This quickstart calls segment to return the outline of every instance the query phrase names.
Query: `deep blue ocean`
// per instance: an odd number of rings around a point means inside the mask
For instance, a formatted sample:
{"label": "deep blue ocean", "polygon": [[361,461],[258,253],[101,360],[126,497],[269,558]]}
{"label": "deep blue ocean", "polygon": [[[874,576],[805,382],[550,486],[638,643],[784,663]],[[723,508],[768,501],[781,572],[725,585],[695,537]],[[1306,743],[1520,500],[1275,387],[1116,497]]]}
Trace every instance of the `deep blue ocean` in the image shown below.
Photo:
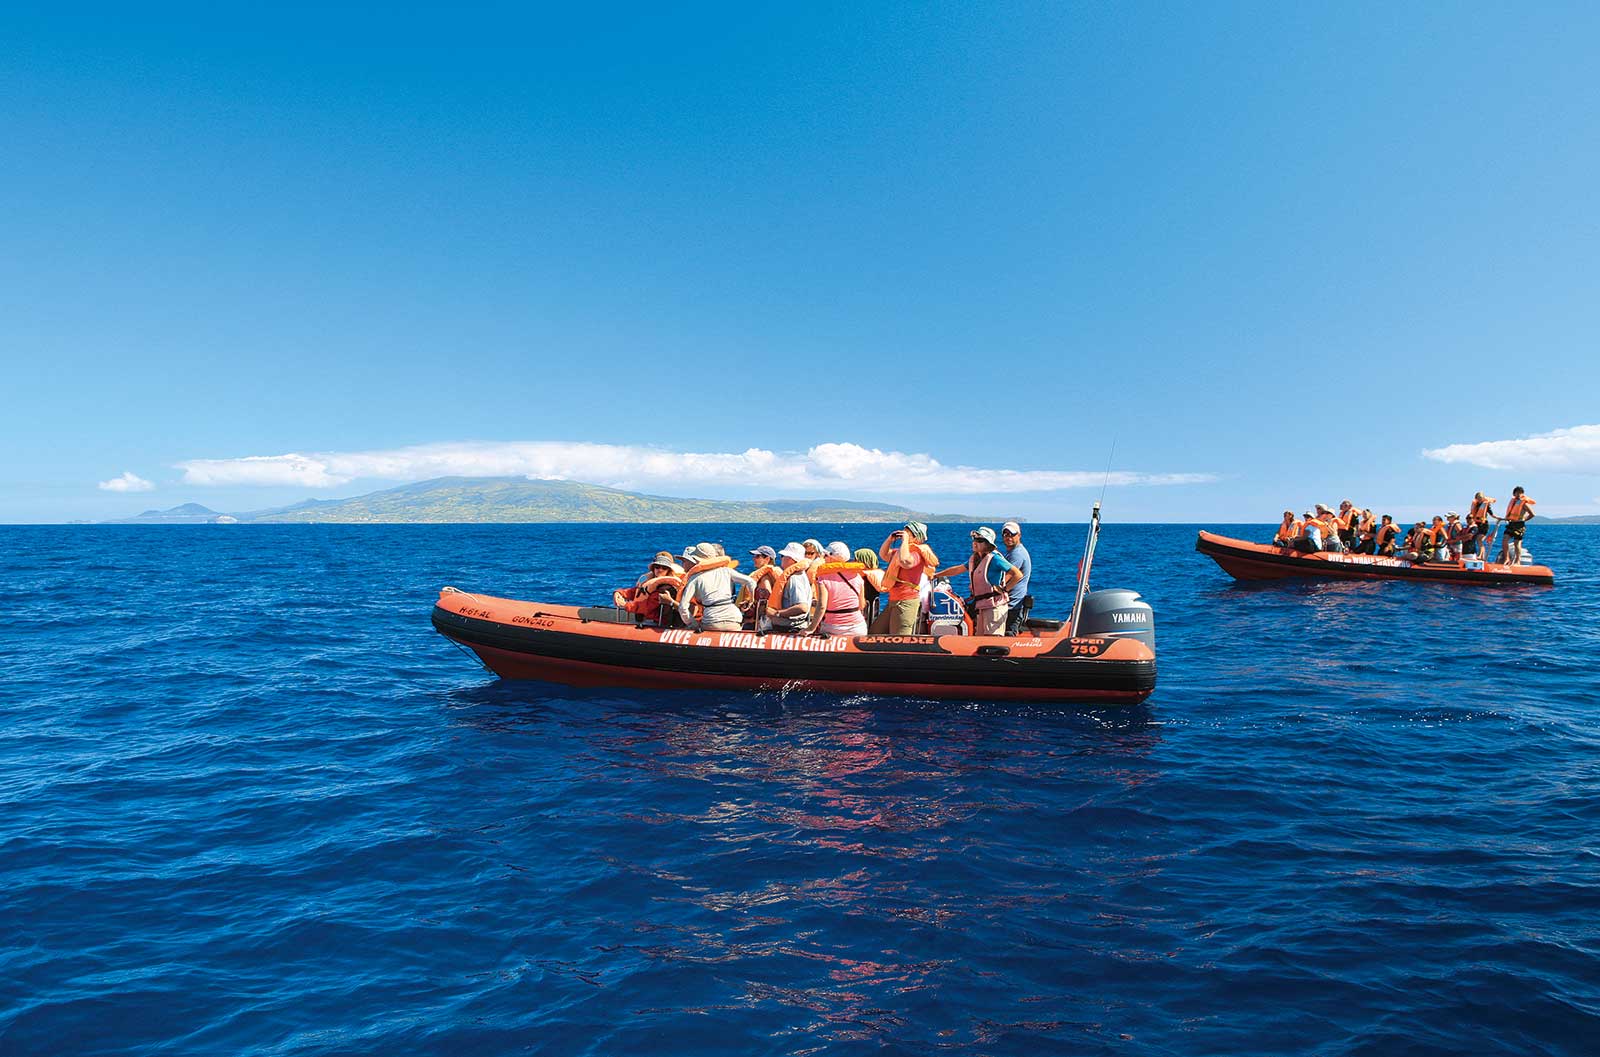
{"label": "deep blue ocean", "polygon": [[[861,526],[257,526],[0,528],[0,568],[9,596],[0,656],[0,1054],[12,1055],[827,1054],[1596,1054],[1600,1039],[1600,529],[1534,524],[1528,547],[1559,575],[1556,588],[1472,588],[1406,583],[1237,585],[1193,548],[1193,526],[1106,526],[1094,584],[1139,589],[1156,610],[1161,685],[1144,707],[1069,709],[827,696],[612,692],[498,681],[429,627],[438,587],[561,602],[599,602],[634,578],[657,548],[720,539],[731,551],[811,536],[876,547],[883,531]],[[1084,528],[1027,525],[1040,616],[1064,615]],[[966,550],[964,528],[934,525],[932,543],[948,559]]]}

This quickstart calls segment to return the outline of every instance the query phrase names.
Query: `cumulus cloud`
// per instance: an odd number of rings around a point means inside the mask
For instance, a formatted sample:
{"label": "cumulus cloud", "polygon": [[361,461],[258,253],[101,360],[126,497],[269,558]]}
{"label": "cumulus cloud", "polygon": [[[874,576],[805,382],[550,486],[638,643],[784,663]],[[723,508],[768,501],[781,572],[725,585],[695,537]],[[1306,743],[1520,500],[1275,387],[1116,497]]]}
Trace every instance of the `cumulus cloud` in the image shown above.
{"label": "cumulus cloud", "polygon": [[1600,474],[1600,425],[1580,425],[1518,439],[1447,445],[1421,452],[1427,458],[1448,463],[1463,463],[1499,470],[1544,470],[1591,474]]}
{"label": "cumulus cloud", "polygon": [[[1021,470],[943,464],[929,455],[867,448],[851,443],[822,443],[803,452],[777,452],[755,448],[736,453],[680,452],[647,447],[574,442],[536,441],[481,443],[440,443],[377,451],[302,453],[222,459],[195,459],[178,464],[187,485],[292,485],[313,488],[337,487],[359,479],[414,481],[443,476],[521,476],[535,479],[572,480],[624,488],[697,485],[756,487],[791,491],[866,492],[880,494],[1004,494],[1100,486],[1106,479],[1103,471]],[[1206,483],[1216,480],[1210,473],[1111,473],[1111,485],[1165,485]]]}
{"label": "cumulus cloud", "polygon": [[155,489],[153,483],[130,472],[124,472],[120,476],[104,481],[99,482],[98,488],[106,491],[124,493],[146,492]]}

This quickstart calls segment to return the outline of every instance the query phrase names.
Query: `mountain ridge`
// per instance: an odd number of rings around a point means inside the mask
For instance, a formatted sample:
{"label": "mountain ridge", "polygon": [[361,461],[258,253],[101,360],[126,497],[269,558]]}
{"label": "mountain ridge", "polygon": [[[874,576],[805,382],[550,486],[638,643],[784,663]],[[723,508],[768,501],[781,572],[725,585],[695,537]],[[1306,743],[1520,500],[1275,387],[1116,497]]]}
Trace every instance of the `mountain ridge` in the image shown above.
{"label": "mountain ridge", "polygon": [[532,480],[521,477],[453,477],[410,483],[342,500],[309,499],[291,505],[225,515],[193,503],[111,522],[122,524],[218,523],[275,524],[310,523],[453,523],[752,522],[883,523],[916,519],[927,522],[970,523],[985,520],[964,514],[935,514],[881,502],[835,499],[715,500],[661,496],[566,480]]}

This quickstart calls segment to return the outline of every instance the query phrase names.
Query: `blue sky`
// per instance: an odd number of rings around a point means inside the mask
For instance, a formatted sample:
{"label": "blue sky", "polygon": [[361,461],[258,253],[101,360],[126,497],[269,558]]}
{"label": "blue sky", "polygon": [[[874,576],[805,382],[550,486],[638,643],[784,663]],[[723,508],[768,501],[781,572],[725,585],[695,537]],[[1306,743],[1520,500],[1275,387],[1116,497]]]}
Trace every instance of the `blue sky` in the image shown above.
{"label": "blue sky", "polygon": [[426,8],[95,9],[0,13],[0,351],[9,381],[0,397],[0,521],[111,517],[191,500],[228,511],[369,491],[439,469],[563,473],[684,495],[802,494],[905,499],[925,507],[1076,521],[1097,494],[1113,437],[1120,480],[1106,499],[1117,520],[1272,521],[1284,506],[1349,497],[1406,515],[1463,506],[1473,490],[1526,485],[1548,513],[1600,510],[1600,427],[1600,265],[1600,89],[1593,74],[1600,19],[1594,6],[1354,5],[1043,6],[753,5],[714,9]]}

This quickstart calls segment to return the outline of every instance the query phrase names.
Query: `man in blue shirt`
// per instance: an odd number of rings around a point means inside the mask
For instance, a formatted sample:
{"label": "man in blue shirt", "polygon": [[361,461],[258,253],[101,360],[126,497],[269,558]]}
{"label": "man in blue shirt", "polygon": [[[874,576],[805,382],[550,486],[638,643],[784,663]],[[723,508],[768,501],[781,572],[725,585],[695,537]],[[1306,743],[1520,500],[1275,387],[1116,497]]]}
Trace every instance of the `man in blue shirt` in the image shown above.
{"label": "man in blue shirt", "polygon": [[1021,572],[1021,578],[1008,590],[1008,611],[1005,635],[1012,636],[1019,634],[1027,617],[1027,612],[1022,602],[1029,593],[1031,578],[1031,556],[1021,540],[1020,524],[1011,520],[1002,527],[1001,539],[1006,549],[1005,555],[1010,564]]}

